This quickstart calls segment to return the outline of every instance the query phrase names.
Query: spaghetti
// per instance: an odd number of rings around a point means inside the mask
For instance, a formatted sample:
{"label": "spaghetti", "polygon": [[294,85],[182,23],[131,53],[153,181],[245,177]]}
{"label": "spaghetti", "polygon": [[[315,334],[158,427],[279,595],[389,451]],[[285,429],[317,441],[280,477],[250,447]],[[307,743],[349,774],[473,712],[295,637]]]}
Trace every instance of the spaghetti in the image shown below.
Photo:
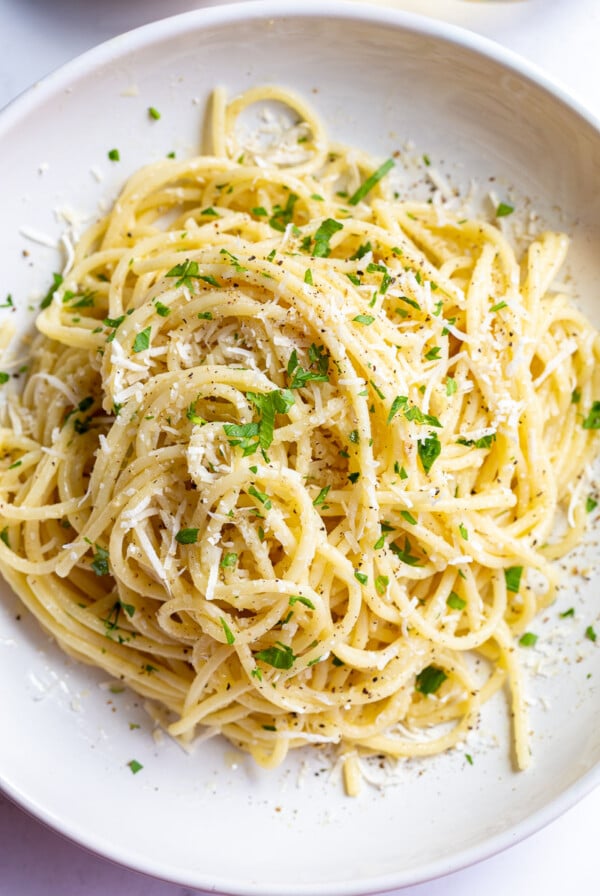
{"label": "spaghetti", "polygon": [[[582,539],[586,512],[574,489],[591,458],[598,419],[598,335],[565,296],[551,288],[568,248],[565,235],[542,233],[519,261],[500,227],[482,220],[460,218],[441,205],[398,199],[390,183],[393,158],[378,166],[364,153],[328,143],[323,124],[297,96],[275,88],[256,88],[228,104],[218,90],[213,103],[213,155],[153,163],[130,178],[110,213],[88,230],[38,318],[25,387],[6,402],[0,440],[0,569],[19,596],[67,652],[112,674],[165,709],[169,733],[188,742],[200,734],[220,733],[268,767],[281,763],[289,750],[307,744],[337,744],[345,760],[347,790],[356,792],[358,755],[420,756],[438,753],[463,741],[484,702],[507,681],[512,699],[517,764],[526,767],[530,753],[516,643],[536,613],[554,599],[558,573],[551,562]],[[240,140],[239,113],[260,100],[282,101],[299,120],[276,139]],[[569,505],[569,525],[556,535],[560,508]],[[540,573],[546,587],[534,588],[529,571]]]}

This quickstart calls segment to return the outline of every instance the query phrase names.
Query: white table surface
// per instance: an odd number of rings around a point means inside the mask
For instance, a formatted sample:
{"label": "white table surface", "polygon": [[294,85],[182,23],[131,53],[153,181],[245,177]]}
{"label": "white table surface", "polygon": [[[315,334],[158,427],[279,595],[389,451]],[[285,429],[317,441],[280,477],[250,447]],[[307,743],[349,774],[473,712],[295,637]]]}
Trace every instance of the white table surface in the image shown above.
{"label": "white table surface", "polygon": [[[600,117],[600,0],[379,0],[382,4],[438,17],[486,35],[529,58],[566,87]],[[94,45],[121,32],[165,16],[208,5],[222,5],[222,1],[177,0],[0,0],[0,108],[46,73]],[[571,893],[586,896],[600,892],[600,863],[597,831],[600,827],[600,788],[545,829],[500,855],[437,881],[402,889],[402,896],[498,896],[521,894],[555,896]],[[0,896],[191,896],[193,890],[149,878],[91,855],[35,821],[0,795]]]}

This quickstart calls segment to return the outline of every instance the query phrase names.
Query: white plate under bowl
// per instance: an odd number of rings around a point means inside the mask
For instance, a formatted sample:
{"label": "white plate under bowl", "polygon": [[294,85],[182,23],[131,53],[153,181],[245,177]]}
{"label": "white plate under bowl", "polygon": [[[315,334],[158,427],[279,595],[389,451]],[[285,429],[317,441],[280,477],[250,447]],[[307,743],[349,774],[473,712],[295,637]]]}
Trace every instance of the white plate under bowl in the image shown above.
{"label": "white plate under bowl", "polygon": [[[0,740],[0,781],[6,793],[41,819],[88,848],[127,865],[181,884],[230,894],[351,896],[417,882],[458,868],[510,845],[554,818],[600,780],[599,649],[582,635],[587,625],[598,621],[597,583],[569,578],[561,602],[535,625],[540,637],[533,656],[545,674],[527,680],[532,706],[534,765],[526,774],[513,772],[505,698],[501,694],[486,711],[469,747],[472,767],[460,752],[400,767],[396,784],[382,789],[366,787],[356,800],[344,797],[339,779],[315,753],[305,753],[276,772],[262,772],[222,742],[210,741],[188,756],[167,739],[157,744],[137,698],[101,689],[106,676],[66,659],[4,588],[0,605],[0,683],[3,734]],[[326,119],[333,138],[357,143],[383,157],[410,139],[442,171],[466,187],[473,176],[516,204],[529,198],[548,224],[568,228],[575,238],[571,264],[585,309],[599,323],[600,137],[597,124],[541,75],[505,51],[469,33],[397,12],[347,4],[298,2],[207,8],[152,25],[108,42],[58,71],[18,100],[0,115],[2,293],[11,293],[19,311],[0,310],[0,327],[9,319],[25,321],[60,263],[57,252],[31,239],[32,234],[58,237],[66,224],[57,209],[93,217],[137,166],[175,149],[179,157],[198,147],[206,98],[217,83],[235,92],[261,82],[278,82],[303,92]],[[575,619],[559,620],[558,609],[575,604]],[[134,757],[144,768],[134,776],[126,764]],[[106,152],[117,147],[122,162],[109,162]],[[148,106],[161,110],[160,121],[149,118]]]}

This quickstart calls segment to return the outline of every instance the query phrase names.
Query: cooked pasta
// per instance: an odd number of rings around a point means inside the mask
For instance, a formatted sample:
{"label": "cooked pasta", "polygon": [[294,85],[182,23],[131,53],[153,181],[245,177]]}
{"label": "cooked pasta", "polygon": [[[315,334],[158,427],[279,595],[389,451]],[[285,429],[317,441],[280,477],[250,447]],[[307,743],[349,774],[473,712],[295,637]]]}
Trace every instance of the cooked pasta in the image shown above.
{"label": "cooked pasta", "polygon": [[[0,569],[22,600],[68,653],[109,673],[163,708],[169,733],[185,741],[220,733],[268,768],[283,762],[289,750],[308,744],[336,744],[344,760],[347,790],[357,791],[358,756],[427,756],[463,742],[484,701],[506,684],[512,706],[517,766],[525,768],[530,754],[518,642],[537,612],[554,600],[558,573],[553,561],[582,539],[587,516],[579,484],[593,455],[600,417],[597,334],[568,298],[552,288],[569,244],[564,234],[542,232],[519,259],[498,221],[461,217],[440,203],[422,203],[394,193],[393,157],[379,164],[361,151],[329,143],[323,123],[301,99],[283,89],[257,88],[228,103],[220,90],[213,96],[212,155],[158,161],[133,174],[108,215],[93,225],[76,245],[73,260],[43,302],[22,390],[5,383],[0,468]],[[245,108],[264,100],[282,103],[298,117],[285,132],[271,126],[244,138],[238,118]]]}

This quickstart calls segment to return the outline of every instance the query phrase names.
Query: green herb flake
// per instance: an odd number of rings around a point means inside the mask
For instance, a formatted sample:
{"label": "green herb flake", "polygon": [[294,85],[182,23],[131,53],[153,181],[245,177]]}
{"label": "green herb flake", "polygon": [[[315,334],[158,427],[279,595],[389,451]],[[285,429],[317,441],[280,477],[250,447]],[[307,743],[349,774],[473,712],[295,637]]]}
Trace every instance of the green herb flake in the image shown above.
{"label": "green herb flake", "polygon": [[473,756],[472,758],[471,754],[465,753],[465,758],[468,763],[472,766],[474,763]]}
{"label": "green herb flake", "polygon": [[10,378],[10,377],[9,373],[3,371],[1,372],[0,373],[0,384],[4,384],[8,382]]}
{"label": "green herb flake", "polygon": [[583,429],[590,430],[595,430],[600,429],[600,401],[594,401],[590,410],[582,425]]}
{"label": "green herb flake", "polygon": [[[417,310],[421,310],[418,302],[417,301],[406,296],[398,296],[397,299],[407,304]],[[396,309],[396,313],[400,313],[403,309]]]}
{"label": "green herb flake", "polygon": [[591,641],[594,642],[598,641],[597,640],[597,635],[593,627],[591,625],[586,628],[585,633],[585,637]]}
{"label": "green herb flake", "polygon": [[353,321],[361,324],[366,326],[370,326],[374,322],[375,318],[371,315],[360,314],[356,316],[352,319]]}
{"label": "green herb flake", "polygon": [[305,270],[304,279],[304,283],[305,283],[311,286],[314,285],[313,280],[312,273],[310,269]]}
{"label": "green herb flake", "polygon": [[440,358],[441,349],[439,346],[435,346],[426,352],[425,356],[426,360],[432,361]]}
{"label": "green herb flake", "polygon": [[466,527],[462,522],[460,525],[459,523],[459,530],[461,535],[464,540],[469,540],[469,535],[468,531]]}
{"label": "green herb flake", "polygon": [[198,528],[182,528],[176,533],[175,538],[176,541],[181,544],[193,544],[197,542],[199,530]]}
{"label": "green herb flake", "polygon": [[148,349],[151,341],[151,327],[147,327],[139,333],[136,336],[133,343],[133,353],[139,353]]}
{"label": "green herb flake", "polygon": [[343,229],[343,224],[331,218],[324,220],[314,234],[314,245],[312,251],[314,257],[326,258],[330,255],[331,249],[329,244],[333,235]]}
{"label": "green herb flake", "polygon": [[490,313],[494,313],[504,308],[508,306],[507,305],[506,301],[500,301],[500,302],[494,305],[490,308]]}
{"label": "green herb flake", "polygon": [[314,610],[315,606],[311,600],[303,596],[299,595],[292,595],[289,599],[289,605],[292,606],[296,603],[300,603],[312,610]]}
{"label": "green herb flake", "polygon": [[384,575],[378,575],[375,580],[375,587],[377,592],[381,597],[385,594],[387,589],[389,585],[389,578]]}
{"label": "green herb flake", "polygon": [[571,607],[566,610],[560,613],[559,616],[561,618],[567,618],[574,617],[575,613],[575,611],[574,607]]}
{"label": "green herb flake", "polygon": [[265,509],[271,509],[272,503],[267,494],[258,490],[254,485],[250,485],[248,489],[248,493],[252,496],[256,498],[260,503],[264,505]]}
{"label": "green herb flake", "polygon": [[55,293],[58,288],[63,282],[63,276],[59,273],[53,273],[53,284],[49,289],[45,296],[42,300],[40,304],[40,309],[42,310],[48,307],[51,303],[53,299]]}
{"label": "green herb flake", "polygon": [[10,544],[8,530],[8,526],[5,526],[0,532],[0,538],[5,545],[9,548],[10,548]]}
{"label": "green herb flake", "polygon": [[586,500],[585,508],[587,513],[591,513],[598,505],[598,501],[590,496],[588,496]]}
{"label": "green herb flake", "polygon": [[404,548],[400,548],[397,544],[393,543],[389,545],[391,551],[404,563],[408,565],[417,567],[422,565],[420,558],[411,554],[411,544],[409,539],[405,536]]}
{"label": "green herb flake", "polygon": [[375,172],[368,177],[349,199],[349,204],[354,206],[358,204],[395,165],[394,160],[390,158],[383,163]]}
{"label": "green herb flake", "polygon": [[406,521],[412,525],[417,525],[417,520],[410,512],[406,510],[401,510],[400,514]]}
{"label": "green herb flake", "polygon": [[155,301],[155,308],[158,315],[162,317],[167,317],[171,313],[171,309],[160,301]]}
{"label": "green herb flake", "polygon": [[273,213],[269,221],[270,226],[279,232],[284,232],[286,228],[292,221],[295,204],[299,198],[295,193],[290,193],[287,198],[286,207],[282,207],[276,204],[273,209]]}
{"label": "green herb flake", "polygon": [[453,609],[460,610],[464,609],[466,606],[466,601],[458,595],[455,591],[451,591],[450,595],[448,597],[446,602],[449,607]]}
{"label": "green herb flake", "polygon": [[496,209],[496,217],[504,217],[509,215],[514,212],[514,207],[504,202],[500,202]]}
{"label": "green herb flake", "polygon": [[238,559],[238,554],[233,552],[229,552],[224,555],[219,565],[223,568],[231,568],[236,566]]}
{"label": "green herb flake", "polygon": [[367,254],[372,251],[372,246],[369,240],[365,244],[361,244],[355,253],[351,257],[350,255],[350,260],[359,260],[363,258]]}
{"label": "green herb flake", "polygon": [[133,774],[136,774],[143,769],[143,765],[138,761],[132,758],[127,764]]}
{"label": "green herb flake", "polygon": [[523,568],[522,566],[514,566],[516,567],[505,568],[504,572],[506,587],[509,592],[515,593],[519,593],[521,579]]}
{"label": "green herb flake", "polygon": [[457,389],[457,383],[455,379],[449,376],[446,381],[446,395],[449,397],[456,393]]}
{"label": "green herb flake", "polygon": [[110,150],[107,153],[109,160],[114,161],[120,161],[120,154],[118,149],[114,148]]}
{"label": "green herb flake", "polygon": [[203,216],[212,217],[219,217],[219,213],[212,207],[207,207],[201,211],[201,215]]}
{"label": "green herb flake", "polygon": [[235,637],[229,626],[226,621],[223,617],[218,617],[226,637],[226,643],[231,646],[235,641]]}
{"label": "green herb flake", "polygon": [[331,486],[326,486],[321,489],[319,493],[313,502],[313,506],[317,507],[317,506],[325,504],[324,503]]}
{"label": "green herb flake", "polygon": [[148,107],[148,113],[150,118],[154,120],[158,120],[162,117],[160,113],[155,107],[151,106],[152,107]]}
{"label": "green herb flake", "polygon": [[97,576],[109,575],[109,552],[97,544],[96,543],[91,566],[91,568]]}
{"label": "green herb flake", "polygon": [[571,396],[571,403],[576,404],[580,403],[581,397],[581,391],[578,387],[572,391]]}
{"label": "green herb flake", "polygon": [[208,311],[203,311],[205,312],[200,312],[197,314],[197,318],[203,320],[213,320],[213,316],[212,312]]}
{"label": "green herb flake", "polygon": [[259,651],[255,654],[255,658],[277,669],[287,670],[291,669],[296,658],[291,647],[278,641],[277,644],[263,650]]}
{"label": "green herb flake", "polygon": [[438,437],[435,433],[430,433],[429,437],[418,441],[417,448],[419,457],[421,461],[425,473],[428,474],[435,461],[441,452],[441,444]]}
{"label": "green herb flake", "polygon": [[447,675],[444,670],[433,665],[429,665],[422,670],[416,677],[416,690],[426,696],[436,692],[447,678]]}
{"label": "green herb flake", "polygon": [[538,637],[537,635],[531,632],[525,632],[519,639],[519,644],[524,647],[533,647],[537,643]]}

